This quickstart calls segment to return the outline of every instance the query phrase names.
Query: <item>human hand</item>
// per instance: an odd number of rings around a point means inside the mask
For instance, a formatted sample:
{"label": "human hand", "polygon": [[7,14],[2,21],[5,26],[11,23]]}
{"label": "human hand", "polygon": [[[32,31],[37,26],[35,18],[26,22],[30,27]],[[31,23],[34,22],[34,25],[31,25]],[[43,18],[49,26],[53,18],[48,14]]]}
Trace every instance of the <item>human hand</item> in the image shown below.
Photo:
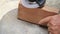
{"label": "human hand", "polygon": [[48,28],[49,34],[60,34],[60,15],[53,15],[55,16],[50,16],[46,18],[41,20],[39,23],[44,26],[46,26],[47,24]]}

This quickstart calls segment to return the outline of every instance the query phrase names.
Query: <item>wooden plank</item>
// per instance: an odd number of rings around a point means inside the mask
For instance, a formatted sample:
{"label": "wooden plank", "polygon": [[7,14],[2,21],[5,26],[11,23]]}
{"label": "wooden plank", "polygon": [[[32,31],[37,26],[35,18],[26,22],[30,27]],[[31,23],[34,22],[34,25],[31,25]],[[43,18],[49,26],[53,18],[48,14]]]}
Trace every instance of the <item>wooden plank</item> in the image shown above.
{"label": "wooden plank", "polygon": [[20,4],[19,3],[18,10],[18,18],[32,23],[37,24],[38,24],[38,23],[40,20],[46,18],[44,17],[52,16],[58,14],[59,10],[60,9],[53,8],[46,6],[45,6],[42,8],[27,8],[23,6]]}

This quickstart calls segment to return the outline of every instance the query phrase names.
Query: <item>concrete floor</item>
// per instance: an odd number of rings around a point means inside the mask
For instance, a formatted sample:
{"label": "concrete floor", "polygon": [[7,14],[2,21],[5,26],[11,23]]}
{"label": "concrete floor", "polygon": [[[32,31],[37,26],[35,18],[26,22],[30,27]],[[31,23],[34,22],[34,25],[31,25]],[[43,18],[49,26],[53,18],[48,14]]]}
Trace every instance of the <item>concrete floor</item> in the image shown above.
{"label": "concrete floor", "polygon": [[1,28],[0,33],[1,34],[48,34],[48,33],[47,29],[45,29],[37,25],[36,25],[23,21],[17,19],[17,11],[18,13],[17,9],[14,9],[10,11],[5,15],[4,15],[0,23]]}

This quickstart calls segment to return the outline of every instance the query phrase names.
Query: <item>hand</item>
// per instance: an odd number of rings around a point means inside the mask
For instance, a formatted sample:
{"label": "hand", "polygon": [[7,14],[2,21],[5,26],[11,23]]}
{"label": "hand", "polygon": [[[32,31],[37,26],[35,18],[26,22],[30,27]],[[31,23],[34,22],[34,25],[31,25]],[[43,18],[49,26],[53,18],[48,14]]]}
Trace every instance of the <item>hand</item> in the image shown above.
{"label": "hand", "polygon": [[40,20],[38,24],[45,26],[47,26],[48,23],[52,17],[53,16],[50,16],[45,18],[41,20]]}
{"label": "hand", "polygon": [[39,22],[40,24],[45,26],[46,24],[48,27],[49,34],[60,34],[60,15],[53,15],[55,16],[50,16],[44,19],[43,19]]}

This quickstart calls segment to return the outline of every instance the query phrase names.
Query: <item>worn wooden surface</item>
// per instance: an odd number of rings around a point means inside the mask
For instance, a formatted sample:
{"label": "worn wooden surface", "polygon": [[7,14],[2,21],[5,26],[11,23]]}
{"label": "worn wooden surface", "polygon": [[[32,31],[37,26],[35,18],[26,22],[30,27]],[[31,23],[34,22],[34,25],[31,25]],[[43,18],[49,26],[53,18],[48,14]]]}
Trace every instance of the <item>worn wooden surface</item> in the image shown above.
{"label": "worn wooden surface", "polygon": [[38,8],[33,8],[35,9],[31,8],[27,8],[23,6],[20,4],[19,3],[18,12],[18,18],[26,21],[38,24],[39,21],[44,18],[50,16],[58,14],[59,10],[57,9],[46,6],[45,5],[42,9]]}

